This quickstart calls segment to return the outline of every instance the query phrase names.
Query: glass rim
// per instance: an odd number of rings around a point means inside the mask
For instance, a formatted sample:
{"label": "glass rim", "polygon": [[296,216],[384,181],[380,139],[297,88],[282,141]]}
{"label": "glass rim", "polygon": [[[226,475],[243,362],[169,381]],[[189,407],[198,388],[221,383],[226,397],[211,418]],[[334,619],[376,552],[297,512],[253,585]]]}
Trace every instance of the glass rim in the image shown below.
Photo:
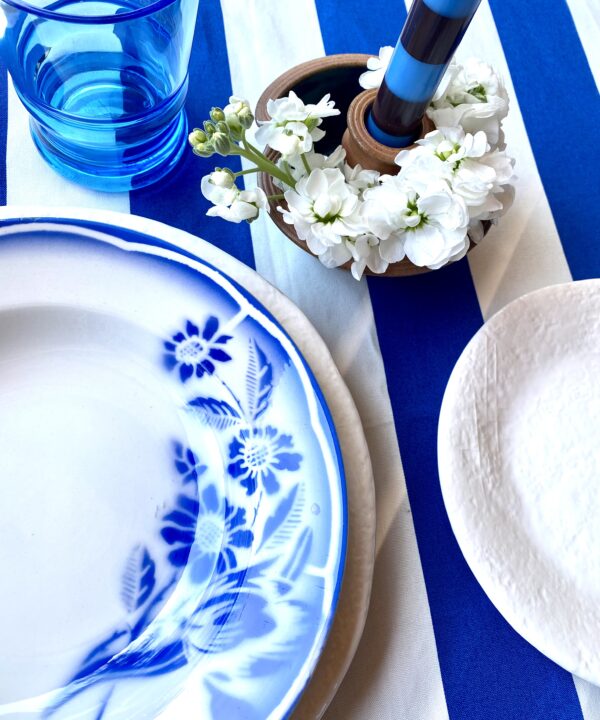
{"label": "glass rim", "polygon": [[150,15],[175,3],[177,0],[156,0],[148,5],[117,14],[107,15],[80,15],[69,13],[63,13],[43,7],[39,7],[31,4],[25,0],[1,0],[2,3],[36,16],[55,21],[83,24],[114,24]]}

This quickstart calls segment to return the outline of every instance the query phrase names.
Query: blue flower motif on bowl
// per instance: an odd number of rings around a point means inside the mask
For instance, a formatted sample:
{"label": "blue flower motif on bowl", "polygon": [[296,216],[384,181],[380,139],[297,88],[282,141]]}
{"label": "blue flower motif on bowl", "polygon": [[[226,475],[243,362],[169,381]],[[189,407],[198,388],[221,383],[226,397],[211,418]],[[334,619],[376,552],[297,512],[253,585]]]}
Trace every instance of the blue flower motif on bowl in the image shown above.
{"label": "blue flower motif on bowl", "polygon": [[251,547],[255,537],[252,530],[248,529],[245,509],[233,506],[226,498],[221,498],[215,485],[211,483],[205,486],[197,499],[182,494],[178,496],[176,509],[164,516],[161,534],[166,543],[174,548],[169,555],[169,560],[175,567],[190,563],[192,580],[199,583],[208,580],[213,570],[219,575],[238,567],[236,553],[239,549]]}
{"label": "blue flower motif on bowl", "polygon": [[231,461],[228,467],[228,471],[232,477],[236,478],[245,489],[248,495],[252,495],[260,484],[268,494],[272,494],[278,491],[280,487],[275,471],[285,470],[290,471],[298,471],[303,457],[298,453],[289,451],[293,448],[293,440],[291,435],[281,433],[270,424],[265,427],[256,427],[249,429],[242,429],[229,445],[229,457]]}
{"label": "blue flower motif on bowl", "polygon": [[201,464],[194,453],[190,448],[186,448],[180,443],[175,443],[175,451],[176,455],[175,464],[177,471],[181,476],[182,481],[184,485],[190,483],[197,483],[199,476],[206,471],[207,467]]}
{"label": "blue flower motif on bowl", "polygon": [[215,363],[231,361],[231,356],[221,347],[233,338],[227,334],[219,334],[219,320],[214,316],[209,316],[205,323],[201,334],[198,326],[188,320],[185,324],[185,330],[175,333],[170,340],[164,342],[164,347],[167,352],[164,355],[164,364],[169,371],[179,367],[179,373],[182,383],[186,381],[195,374],[199,378],[205,374],[212,375],[215,370]]}

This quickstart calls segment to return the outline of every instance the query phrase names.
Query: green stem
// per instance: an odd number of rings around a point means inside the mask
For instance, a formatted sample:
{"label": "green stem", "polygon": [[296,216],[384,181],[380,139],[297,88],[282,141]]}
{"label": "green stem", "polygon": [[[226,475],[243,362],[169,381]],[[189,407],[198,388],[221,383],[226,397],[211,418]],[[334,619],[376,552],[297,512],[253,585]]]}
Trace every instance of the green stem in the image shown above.
{"label": "green stem", "polygon": [[309,176],[311,172],[311,168],[309,163],[304,152],[300,155],[305,169]]}
{"label": "green stem", "polygon": [[267,196],[269,200],[280,200],[285,199],[285,195],[283,194],[273,194],[275,195],[271,195]]}
{"label": "green stem", "polygon": [[250,150],[240,146],[235,154],[240,155],[253,163],[257,166],[258,171],[262,171],[275,177],[291,187],[294,188],[296,183],[293,178],[282,170],[276,165],[261,154],[256,155]]}
{"label": "green stem", "polygon": [[234,177],[236,178],[241,176],[259,172],[260,171],[258,167],[254,168],[251,168],[234,173]]}
{"label": "green stem", "polygon": [[264,157],[264,154],[257,148],[248,141],[246,135],[246,131],[244,131],[242,135],[242,142],[245,148],[249,151],[260,157]]}

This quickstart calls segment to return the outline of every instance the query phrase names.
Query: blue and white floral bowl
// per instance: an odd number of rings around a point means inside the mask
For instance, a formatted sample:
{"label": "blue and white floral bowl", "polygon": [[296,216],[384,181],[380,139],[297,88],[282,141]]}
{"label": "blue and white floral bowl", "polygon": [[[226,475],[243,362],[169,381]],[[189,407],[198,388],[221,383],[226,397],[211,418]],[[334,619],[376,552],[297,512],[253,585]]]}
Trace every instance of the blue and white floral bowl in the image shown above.
{"label": "blue and white floral bowl", "polygon": [[110,720],[199,717],[205,720],[262,720],[288,717],[308,680],[327,636],[340,586],[344,562],[346,517],[344,479],[338,444],[327,408],[312,375],[287,335],[256,301],[216,269],[162,241],[104,224],[36,219],[0,224],[0,387],[5,401],[0,412],[0,493],[0,559],[8,592],[0,602],[0,718]]}

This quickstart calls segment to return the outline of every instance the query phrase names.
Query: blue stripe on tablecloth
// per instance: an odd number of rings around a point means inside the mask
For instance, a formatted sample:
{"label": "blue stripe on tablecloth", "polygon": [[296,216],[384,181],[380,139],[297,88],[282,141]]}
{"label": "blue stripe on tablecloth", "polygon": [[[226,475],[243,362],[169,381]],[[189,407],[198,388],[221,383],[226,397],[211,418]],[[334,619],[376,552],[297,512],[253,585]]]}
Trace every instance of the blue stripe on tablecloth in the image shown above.
{"label": "blue stripe on tablecloth", "polygon": [[0,56],[0,205],[6,205],[7,195],[6,149],[7,145],[8,102],[8,83],[6,66]]}
{"label": "blue stripe on tablecloth", "polygon": [[600,276],[600,147],[597,136],[600,123],[600,98],[587,60],[570,13],[564,0],[489,0],[502,42],[536,162],[573,277],[579,279]]}
{"label": "blue stripe on tablecloth", "polygon": [[[493,607],[471,574],[454,539],[442,500],[437,471],[436,448],[438,416],[445,385],[458,356],[483,320],[466,260],[446,269],[423,276],[393,280],[370,279],[369,288],[382,352],[425,579],[449,713],[452,720],[549,720],[576,720],[582,716],[571,675],[554,665],[515,633]],[[381,45],[394,43],[405,16],[402,4],[383,0],[372,0],[367,11],[362,0],[345,1],[343,17],[335,0],[316,0],[326,52],[376,52]]]}
{"label": "blue stripe on tablecloth", "polygon": [[[235,170],[240,170],[239,158],[232,159],[216,156],[206,159],[195,156],[190,150],[185,152],[184,157],[177,170],[167,179],[152,187],[130,192],[131,213],[161,221],[204,238],[254,268],[254,257],[248,223],[233,224],[216,218],[206,218],[205,213],[210,205],[200,194],[200,183],[202,176],[212,171],[215,166],[228,166]],[[231,84],[221,9],[219,0],[200,0],[198,17],[190,63],[190,84],[186,106],[190,126],[199,126],[207,117],[212,106],[226,104],[231,93]]]}

